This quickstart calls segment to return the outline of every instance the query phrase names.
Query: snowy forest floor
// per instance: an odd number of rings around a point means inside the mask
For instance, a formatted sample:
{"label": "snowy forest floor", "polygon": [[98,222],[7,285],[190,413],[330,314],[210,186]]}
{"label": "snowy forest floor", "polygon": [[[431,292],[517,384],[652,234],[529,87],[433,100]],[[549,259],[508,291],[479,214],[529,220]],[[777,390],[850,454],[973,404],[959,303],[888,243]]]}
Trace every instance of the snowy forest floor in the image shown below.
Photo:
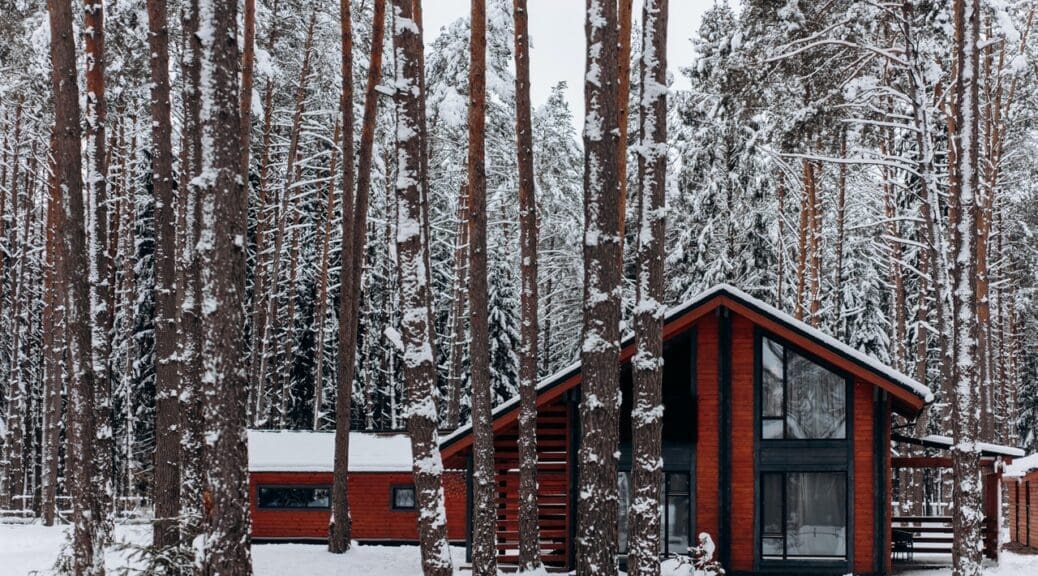
{"label": "snowy forest floor", "polygon": [[[378,546],[358,546],[343,556],[330,555],[324,546],[319,544],[257,544],[252,547],[255,576],[280,576],[297,573],[302,569],[310,576],[339,576],[352,575],[379,576],[411,576],[421,573],[418,548],[413,546],[388,547]],[[0,576],[47,576],[51,574],[54,563],[66,542],[67,527],[46,527],[39,525],[22,525],[0,524]],[[1032,576],[1038,573],[1038,555],[1025,555],[1005,552],[999,566],[990,566],[985,569],[984,576]],[[145,525],[117,526],[116,541],[132,544],[143,544],[151,541],[150,526]],[[133,574],[132,563],[125,552],[113,551],[105,559],[110,574],[121,574],[120,569],[130,568],[126,573]],[[898,572],[902,575],[917,576],[950,576],[951,568]],[[460,565],[464,557],[463,548],[452,548],[456,565]],[[665,572],[665,576],[685,576],[685,572]]]}

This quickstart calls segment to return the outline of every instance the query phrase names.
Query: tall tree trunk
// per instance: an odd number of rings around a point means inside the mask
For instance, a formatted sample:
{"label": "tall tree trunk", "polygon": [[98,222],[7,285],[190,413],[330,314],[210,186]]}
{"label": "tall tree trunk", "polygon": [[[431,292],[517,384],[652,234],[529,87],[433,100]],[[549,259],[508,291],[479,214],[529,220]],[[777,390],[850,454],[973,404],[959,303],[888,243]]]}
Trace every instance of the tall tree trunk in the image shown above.
{"label": "tall tree trunk", "polygon": [[579,453],[579,489],[577,539],[577,575],[586,576],[615,570],[618,492],[616,455],[619,423],[619,376],[618,372],[621,271],[622,265],[617,155],[618,138],[617,67],[617,8],[612,0],[587,0],[586,36],[588,49],[586,57],[584,151],[584,269],[583,326],[581,357],[583,378],[580,414],[582,437]]}
{"label": "tall tree trunk", "polygon": [[469,237],[468,198],[467,187],[462,185],[459,192],[454,253],[454,275],[452,283],[452,295],[450,317],[451,322],[448,377],[448,399],[444,421],[447,429],[452,430],[460,425],[461,391],[464,380],[463,370],[466,339],[465,332],[467,314],[468,284]]}
{"label": "tall tree trunk", "polygon": [[396,100],[397,108],[397,252],[399,257],[401,306],[403,317],[401,324],[404,347],[404,379],[408,384],[407,428],[411,438],[414,476],[419,509],[418,531],[424,576],[449,576],[452,572],[452,562],[447,541],[444,495],[441,479],[443,467],[438,448],[437,407],[435,396],[436,374],[432,351],[433,327],[430,323],[430,286],[422,269],[427,259],[428,245],[422,229],[421,175],[422,123],[419,82],[424,73],[421,56],[423,48],[418,27],[414,19],[414,8],[421,0],[394,0],[395,22],[394,47],[397,55],[398,71]]}
{"label": "tall tree trunk", "polygon": [[[54,175],[56,171],[52,159],[47,208],[47,225],[46,242],[47,260],[45,278],[45,304],[43,321],[44,353],[44,406],[43,425],[42,513],[44,526],[53,526],[56,518],[60,435],[62,416],[62,395],[65,379],[64,351],[66,346],[65,335],[65,292],[62,279],[59,275],[63,270],[61,261],[62,255],[61,231],[57,227],[60,220],[61,192]],[[52,137],[51,150],[55,146]]]}
{"label": "tall tree trunk", "polygon": [[471,14],[468,126],[467,187],[469,198],[470,248],[469,300],[470,322],[471,415],[473,434],[473,458],[472,485],[473,494],[472,547],[473,573],[478,576],[496,575],[497,571],[496,554],[496,482],[492,422],[492,398],[490,380],[488,311],[485,144],[486,104],[486,0],[471,0]]}
{"label": "tall tree trunk", "polygon": [[179,385],[176,360],[177,349],[176,296],[176,240],[172,161],[172,134],[169,65],[169,30],[166,3],[161,0],[147,0],[151,70],[152,170],[152,184],[155,201],[155,295],[156,307],[155,330],[155,420],[154,496],[155,516],[152,544],[159,550],[179,547],[180,485],[180,450]]}
{"label": "tall tree trunk", "polygon": [[240,174],[248,192],[250,186],[249,170],[250,158],[252,105],[255,61],[256,22],[256,0],[243,0],[243,45],[241,57],[241,85],[239,115],[241,120],[239,136]]}
{"label": "tall tree trunk", "polygon": [[845,340],[848,336],[846,323],[843,317],[843,303],[844,262],[846,229],[846,200],[847,178],[847,130],[841,130],[840,137],[840,158],[845,161],[840,163],[838,170],[836,221],[836,237],[833,292],[834,296],[834,318],[836,333]]}
{"label": "tall tree trunk", "polygon": [[68,359],[72,378],[69,387],[68,463],[67,472],[73,509],[72,568],[75,576],[104,574],[103,557],[96,553],[97,527],[98,518],[92,515],[95,492],[93,471],[96,434],[94,405],[95,375],[91,356],[90,291],[88,263],[92,255],[88,251],[84,213],[79,99],[77,81],[75,42],[73,34],[73,17],[69,0],[49,0],[50,44],[55,121],[54,125],[55,143],[54,151],[57,183],[63,194],[56,228],[63,231],[64,254],[57,278],[63,279],[67,294],[66,320],[69,333]]}
{"label": "tall tree trunk", "polygon": [[617,96],[619,137],[617,151],[617,166],[619,201],[620,205],[619,216],[621,251],[625,240],[626,210],[628,191],[628,161],[627,148],[629,133],[631,58],[633,4],[631,0],[617,0],[618,6],[618,52],[617,56],[618,74],[618,91]]}
{"label": "tall tree trunk", "polygon": [[521,338],[519,364],[519,391],[520,399],[519,432],[520,481],[519,490],[519,572],[531,572],[541,568],[538,519],[537,488],[536,391],[538,368],[538,222],[534,175],[533,141],[530,96],[530,73],[527,0],[514,0],[514,34],[516,77],[516,124],[519,189],[521,297]]}
{"label": "tall tree trunk", "polygon": [[953,575],[958,576],[978,576],[981,571],[982,484],[980,472],[980,451],[976,444],[979,427],[978,323],[976,318],[977,270],[975,236],[977,232],[977,193],[979,186],[979,109],[978,105],[980,0],[954,0],[955,76],[952,96],[953,130],[951,135],[955,161],[950,174],[949,209],[951,216],[951,245],[954,258],[952,291],[953,395],[950,399],[952,405],[953,467],[953,526],[955,530],[953,549]]}
{"label": "tall tree trunk", "polygon": [[639,180],[639,225],[637,302],[634,320],[637,351],[632,361],[634,396],[632,414],[633,435],[629,551],[629,573],[636,576],[659,576],[661,487],[663,479],[661,467],[663,415],[662,393],[663,377],[663,332],[665,276],[665,210],[667,155],[666,40],[669,0],[649,0],[644,4],[641,69],[641,88]]}
{"label": "tall tree trunk", "polygon": [[212,31],[202,36],[201,89],[202,177],[198,178],[201,210],[199,253],[201,276],[201,310],[205,336],[202,347],[203,359],[204,413],[206,425],[204,503],[204,541],[197,559],[203,576],[248,576],[253,572],[248,542],[250,530],[246,437],[247,399],[247,376],[244,364],[244,309],[247,194],[240,178],[238,60],[236,37],[237,3],[200,3],[199,29]]}
{"label": "tall tree trunk", "polygon": [[92,354],[95,375],[96,449],[94,514],[98,517],[99,545],[107,544],[112,539],[112,477],[111,392],[110,369],[111,342],[109,330],[111,311],[107,304],[110,300],[112,259],[108,249],[108,216],[106,142],[107,105],[105,91],[104,11],[103,0],[84,0],[84,38],[86,90],[86,139],[87,169],[85,182],[87,189],[87,238],[91,251],[89,275],[91,284]]}

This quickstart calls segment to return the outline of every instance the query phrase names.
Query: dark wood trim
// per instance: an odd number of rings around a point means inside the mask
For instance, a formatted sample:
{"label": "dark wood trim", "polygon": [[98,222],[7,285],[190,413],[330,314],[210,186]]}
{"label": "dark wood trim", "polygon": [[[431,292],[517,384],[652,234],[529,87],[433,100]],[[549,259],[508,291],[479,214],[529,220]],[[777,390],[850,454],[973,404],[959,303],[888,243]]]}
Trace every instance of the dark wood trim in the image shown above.
{"label": "dark wood trim", "polygon": [[879,574],[885,571],[885,555],[891,553],[888,544],[889,535],[886,528],[888,498],[886,480],[887,461],[889,457],[889,447],[884,446],[886,428],[890,425],[887,419],[887,397],[884,391],[874,388],[874,428],[873,432],[874,494],[874,552],[873,567]]}
{"label": "dark wood trim", "polygon": [[731,360],[732,349],[731,318],[729,309],[721,305],[718,309],[718,346],[719,380],[718,384],[719,402],[719,449],[720,453],[719,464],[719,533],[720,545],[719,560],[725,568],[731,567],[731,493],[732,489],[731,456]]}
{"label": "dark wood trim", "polygon": [[327,484],[286,484],[282,483],[274,484],[267,484],[255,483],[255,501],[256,509],[266,512],[328,512],[331,508],[329,500],[329,506],[317,507],[293,506],[292,507],[266,506],[261,506],[259,496],[261,489],[307,489],[316,490],[321,489],[329,491],[329,499],[331,495],[332,486]]}
{"label": "dark wood trim", "polygon": [[[417,509],[417,497],[416,486],[413,484],[394,484],[390,485],[390,511],[395,512],[415,512]],[[414,493],[415,499],[415,504],[410,507],[398,507],[396,504],[396,492],[401,489],[409,489]]]}
{"label": "dark wood trim", "polygon": [[474,457],[472,452],[469,452],[466,461],[466,515],[465,548],[466,562],[471,563],[472,559],[473,510],[473,483]]}
{"label": "dark wood trim", "polygon": [[580,388],[578,387],[567,392],[565,399],[568,409],[568,428],[570,436],[568,462],[569,481],[570,485],[568,508],[569,524],[567,549],[568,551],[567,570],[576,567],[576,541],[578,518],[578,504],[577,495],[579,488],[579,469],[580,427],[579,409],[580,395]]}
{"label": "dark wood trim", "polygon": [[691,331],[689,344],[690,368],[690,391],[693,404],[692,408],[695,420],[689,465],[690,482],[689,499],[690,504],[689,515],[690,531],[689,535],[690,541],[690,546],[696,546],[698,542],[697,519],[697,500],[696,496],[697,476],[697,449],[699,437],[698,432],[698,424],[701,416],[699,412],[698,383],[698,329]]}

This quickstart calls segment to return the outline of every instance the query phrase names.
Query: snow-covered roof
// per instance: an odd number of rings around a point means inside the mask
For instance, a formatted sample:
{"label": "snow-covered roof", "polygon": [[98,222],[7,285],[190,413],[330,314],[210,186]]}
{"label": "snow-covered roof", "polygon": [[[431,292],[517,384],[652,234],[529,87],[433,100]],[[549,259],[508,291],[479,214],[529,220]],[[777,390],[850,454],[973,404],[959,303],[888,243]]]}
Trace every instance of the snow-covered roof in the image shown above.
{"label": "snow-covered roof", "polygon": [[1026,475],[1030,472],[1038,469],[1038,453],[1027,456],[1014,459],[1012,463],[1006,466],[1003,476],[1012,477],[1022,477]]}
{"label": "snow-covered roof", "polygon": [[[912,394],[928,404],[934,401],[934,395],[927,386],[831,336],[728,284],[719,284],[668,310],[664,323],[672,321],[720,296],[725,296],[761,314],[844,357]],[[537,390],[538,394],[559,384],[579,372],[581,362],[577,361],[538,382]],[[467,424],[441,439],[441,450],[471,433],[471,424]],[[493,419],[517,409],[519,400],[518,395],[497,406],[493,412]],[[621,348],[631,345],[634,340],[634,334],[626,334],[621,343]]]}
{"label": "snow-covered roof", "polygon": [[[335,434],[331,432],[249,430],[248,435],[249,472],[332,472],[334,465],[334,450]],[[391,434],[351,432],[349,444],[349,472],[409,472],[412,468],[411,446],[408,436],[404,434]]]}
{"label": "snow-covered roof", "polygon": [[[930,447],[940,449],[950,449],[953,444],[953,438],[941,435],[929,435],[915,438],[898,434],[892,434],[892,439],[897,442],[902,442]],[[1013,447],[984,442],[977,442],[976,445],[983,455],[992,456],[1007,456],[1013,458],[1018,458],[1026,455],[1023,450]]]}

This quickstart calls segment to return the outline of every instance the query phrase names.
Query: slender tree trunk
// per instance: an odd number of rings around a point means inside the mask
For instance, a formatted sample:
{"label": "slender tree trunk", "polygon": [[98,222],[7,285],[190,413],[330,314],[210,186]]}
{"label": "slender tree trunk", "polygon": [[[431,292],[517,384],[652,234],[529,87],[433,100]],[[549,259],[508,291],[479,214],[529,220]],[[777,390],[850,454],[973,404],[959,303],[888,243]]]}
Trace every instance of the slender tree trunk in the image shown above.
{"label": "slender tree trunk", "polygon": [[584,151],[584,267],[583,328],[581,358],[583,378],[580,417],[582,436],[579,452],[579,493],[577,527],[577,575],[587,576],[615,570],[618,493],[616,456],[619,424],[619,376],[618,372],[621,271],[622,265],[617,155],[618,138],[617,67],[617,9],[614,1],[587,0],[586,38],[589,49],[586,56]]}
{"label": "slender tree trunk", "polygon": [[810,249],[809,245],[813,204],[813,200],[807,191],[813,178],[813,170],[809,161],[805,159],[802,163],[803,175],[803,193],[801,199],[799,226],[799,237],[797,255],[797,276],[795,314],[796,318],[800,320],[804,319],[805,311],[804,306],[806,299],[807,291],[809,256]]}
{"label": "slender tree trunk", "polygon": [[424,73],[421,56],[423,48],[418,27],[414,19],[414,8],[421,0],[394,0],[395,23],[394,46],[397,56],[398,70],[396,102],[397,106],[397,250],[400,267],[400,290],[403,315],[401,326],[404,345],[404,379],[408,384],[407,428],[411,437],[414,477],[419,509],[418,531],[424,576],[449,576],[452,572],[452,562],[447,541],[443,490],[441,479],[443,468],[438,448],[437,407],[435,396],[436,374],[432,351],[433,327],[430,323],[430,287],[422,268],[427,260],[428,245],[422,229],[421,175],[422,123],[419,82]]}
{"label": "slender tree trunk", "polygon": [[240,142],[240,166],[241,176],[248,192],[250,185],[249,171],[250,157],[252,105],[254,79],[256,28],[256,0],[243,0],[243,47],[241,57],[241,85],[239,114],[241,121],[239,136]]}
{"label": "slender tree trunk", "polygon": [[[838,169],[836,229],[837,229],[836,237],[834,275],[834,317],[837,334],[847,339],[847,327],[843,317],[843,296],[844,268],[846,211],[847,167],[846,162],[841,162]],[[846,160],[847,156],[847,130],[841,130],[840,139],[840,158]]]}
{"label": "slender tree trunk", "polygon": [[155,385],[156,389],[155,412],[156,424],[154,470],[154,490],[155,520],[152,543],[158,550],[179,547],[180,483],[179,397],[180,393],[176,360],[177,325],[176,320],[176,247],[174,223],[176,219],[174,206],[171,108],[169,70],[169,30],[166,3],[160,0],[149,0],[147,4],[148,14],[151,73],[152,179],[155,207],[156,242],[155,247],[155,293],[156,307],[155,330]]}
{"label": "slender tree trunk", "polygon": [[628,162],[627,147],[629,135],[630,96],[632,21],[633,13],[632,0],[617,0],[619,29],[618,34],[618,52],[617,56],[618,72],[618,91],[617,96],[618,114],[619,142],[617,149],[617,168],[620,209],[619,213],[621,252],[625,240],[626,210],[628,191]]}
{"label": "slender tree trunk", "polygon": [[46,246],[47,256],[45,278],[43,329],[44,347],[44,407],[43,424],[42,514],[44,526],[53,526],[55,522],[59,464],[59,448],[62,413],[62,395],[65,379],[64,353],[65,349],[65,292],[63,285],[64,279],[58,276],[63,270],[61,261],[62,255],[61,231],[57,227],[61,217],[61,192],[56,179],[56,168],[53,163],[54,140],[52,135],[50,147],[52,151],[48,192]]}
{"label": "slender tree trunk", "polygon": [[204,543],[197,553],[202,576],[250,576],[252,571],[249,543],[250,529],[246,438],[247,396],[247,376],[244,364],[244,309],[247,194],[240,178],[238,60],[236,37],[237,3],[200,3],[199,29],[212,31],[210,35],[202,35],[201,88],[202,177],[199,188],[201,211],[199,253],[201,276],[201,310],[204,329],[203,356],[204,415],[206,423],[204,505]]}
{"label": "slender tree trunk", "polygon": [[520,399],[519,432],[520,480],[519,491],[519,572],[531,572],[541,568],[537,496],[536,384],[538,371],[538,221],[534,174],[533,141],[530,96],[530,73],[527,0],[514,0],[514,33],[516,76],[516,126],[519,187],[521,298],[521,338],[519,364],[519,391]]}
{"label": "slender tree trunk", "polygon": [[632,361],[634,396],[632,414],[633,435],[629,550],[629,573],[638,576],[659,576],[661,486],[663,478],[661,469],[663,414],[662,394],[663,376],[663,320],[666,310],[664,302],[665,214],[667,156],[666,41],[668,10],[668,0],[649,0],[644,4],[641,70],[641,103],[639,175],[639,222],[637,304],[634,318],[637,352]]}
{"label": "slender tree trunk", "polygon": [[111,310],[106,304],[110,301],[112,260],[108,248],[108,201],[107,192],[106,137],[107,107],[105,91],[105,56],[104,13],[103,0],[84,0],[84,35],[86,91],[86,138],[87,170],[85,183],[87,188],[87,237],[91,253],[90,264],[92,335],[92,354],[95,376],[95,398],[97,446],[96,451],[94,513],[98,520],[99,538],[95,544],[98,550],[112,539],[112,460],[110,359],[111,343],[109,330]]}
{"label": "slender tree trunk", "polygon": [[69,0],[48,0],[51,37],[52,84],[55,115],[55,147],[54,152],[57,184],[63,193],[56,228],[63,231],[63,255],[57,277],[65,280],[67,295],[66,321],[69,329],[68,358],[72,378],[69,387],[68,463],[67,470],[73,509],[72,564],[75,576],[104,574],[102,558],[95,555],[98,517],[93,516],[95,493],[92,470],[96,437],[94,404],[95,375],[91,359],[90,288],[87,262],[92,258],[88,250],[84,218],[80,118],[72,12]]}
{"label": "slender tree trunk", "polygon": [[473,432],[473,456],[472,488],[473,492],[472,549],[473,573],[478,576],[495,575],[497,571],[496,554],[496,479],[491,411],[492,401],[489,368],[489,350],[487,261],[485,135],[486,111],[486,0],[471,0],[471,19],[468,124],[467,188],[469,196],[470,248],[469,300],[470,320],[471,416]]}
{"label": "slender tree trunk", "polygon": [[950,399],[952,407],[953,509],[952,517],[955,536],[953,547],[953,572],[955,576],[976,576],[981,573],[982,481],[980,473],[980,451],[976,444],[979,427],[978,321],[975,314],[977,302],[977,247],[974,241],[977,231],[977,192],[979,188],[979,109],[978,105],[980,0],[956,0],[953,5],[956,72],[952,95],[953,131],[951,135],[955,161],[952,165],[949,195],[953,260],[952,313],[953,364],[952,369],[954,394]]}

